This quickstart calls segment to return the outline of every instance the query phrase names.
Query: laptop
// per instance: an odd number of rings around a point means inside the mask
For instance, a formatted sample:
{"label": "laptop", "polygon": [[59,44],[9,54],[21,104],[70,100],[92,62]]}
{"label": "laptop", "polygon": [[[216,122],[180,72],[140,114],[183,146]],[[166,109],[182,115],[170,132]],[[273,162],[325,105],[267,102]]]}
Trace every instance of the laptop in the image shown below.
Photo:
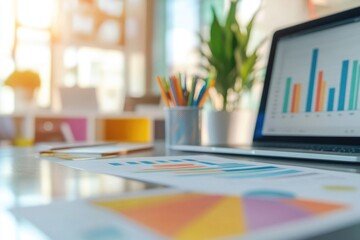
{"label": "laptop", "polygon": [[206,146],[172,145],[171,149],[176,150],[260,156],[278,157],[356,162],[360,162],[360,7],[280,30],[274,33],[268,62],[263,91],[255,127],[252,146]]}

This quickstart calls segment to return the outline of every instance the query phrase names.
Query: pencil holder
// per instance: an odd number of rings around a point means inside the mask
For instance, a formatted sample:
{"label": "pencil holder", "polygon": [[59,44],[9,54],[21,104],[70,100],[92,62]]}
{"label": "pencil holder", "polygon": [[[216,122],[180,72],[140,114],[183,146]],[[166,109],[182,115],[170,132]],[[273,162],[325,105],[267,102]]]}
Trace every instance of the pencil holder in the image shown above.
{"label": "pencil holder", "polygon": [[173,108],[165,108],[165,142],[167,147],[170,147],[172,145],[196,145],[200,144],[200,140],[201,136],[200,131],[200,108],[196,107],[177,107]]}

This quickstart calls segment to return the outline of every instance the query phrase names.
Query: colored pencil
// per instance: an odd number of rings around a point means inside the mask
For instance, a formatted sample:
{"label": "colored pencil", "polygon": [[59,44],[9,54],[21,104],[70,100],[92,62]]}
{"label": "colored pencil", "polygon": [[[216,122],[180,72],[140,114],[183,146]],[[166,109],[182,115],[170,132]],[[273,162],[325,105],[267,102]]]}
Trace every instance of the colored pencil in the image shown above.
{"label": "colored pencil", "polygon": [[188,99],[188,103],[187,104],[188,106],[192,106],[193,102],[194,95],[195,91],[196,84],[197,82],[197,78],[194,76],[192,79],[192,83]]}
{"label": "colored pencil", "polygon": [[177,76],[173,76],[171,77],[172,83],[176,92],[176,96],[178,104],[178,106],[180,106],[184,105],[183,102],[183,95],[181,86],[180,81],[180,80],[175,77]]}
{"label": "colored pencil", "polygon": [[180,106],[179,104],[178,97],[176,91],[176,89],[172,80],[170,78],[169,83],[170,89],[169,93],[170,91],[170,96],[172,99],[175,107],[176,106]]}
{"label": "colored pencil", "polygon": [[198,95],[196,100],[194,100],[193,105],[194,106],[198,106],[199,102],[201,99],[207,88],[208,84],[208,79],[206,79],[204,84],[201,89]]}
{"label": "colored pencil", "polygon": [[165,75],[162,79],[162,81],[165,91],[166,95],[169,100],[170,104],[171,105],[175,106],[175,103],[173,98],[171,94],[170,87],[166,77]]}
{"label": "colored pencil", "polygon": [[170,107],[169,99],[168,98],[166,92],[162,83],[161,78],[162,77],[158,76],[157,75],[156,80],[159,86],[161,94],[166,106],[169,107]]}
{"label": "colored pencil", "polygon": [[204,84],[200,88],[198,79],[201,79],[196,76],[191,76],[191,84],[187,83],[186,75],[179,74],[177,75],[172,75],[169,77],[163,76],[165,77],[157,76],[156,79],[157,83],[160,89],[160,92],[166,106],[167,107],[189,106],[190,107],[203,107],[209,95],[211,89],[215,84],[215,80],[207,78],[204,80]]}
{"label": "colored pencil", "polygon": [[184,81],[183,87],[183,91],[186,92],[187,92],[187,77],[185,73],[184,75],[184,79],[183,83]]}
{"label": "colored pencil", "polygon": [[198,107],[202,108],[205,103],[208,96],[211,88],[215,85],[215,80],[211,80],[209,85],[202,97],[199,101],[198,106]]}
{"label": "colored pencil", "polygon": [[165,75],[162,79],[162,81],[164,88],[166,92],[169,92],[169,84]]}

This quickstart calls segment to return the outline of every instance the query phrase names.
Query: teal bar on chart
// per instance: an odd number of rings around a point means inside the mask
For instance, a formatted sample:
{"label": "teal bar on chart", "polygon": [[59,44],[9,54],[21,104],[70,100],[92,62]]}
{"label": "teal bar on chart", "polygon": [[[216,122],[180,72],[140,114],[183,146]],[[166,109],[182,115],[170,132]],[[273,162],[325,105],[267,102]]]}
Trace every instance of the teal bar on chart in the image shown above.
{"label": "teal bar on chart", "polygon": [[356,60],[354,61],[353,62],[352,74],[351,81],[350,95],[349,106],[349,110],[355,110],[355,106],[356,92],[357,79],[358,61]]}
{"label": "teal bar on chart", "polygon": [[334,100],[335,92],[335,88],[330,88],[329,90],[328,99],[328,103],[327,110],[328,112],[332,112],[334,108]]}
{"label": "teal bar on chart", "polygon": [[355,107],[354,107],[355,109],[353,110],[357,110],[358,108],[358,102],[360,83],[360,64],[358,67],[357,81],[356,83],[355,98]]}
{"label": "teal bar on chart", "polygon": [[286,83],[284,99],[283,106],[283,113],[287,113],[288,111],[289,100],[291,87],[292,78],[290,77],[288,77]]}

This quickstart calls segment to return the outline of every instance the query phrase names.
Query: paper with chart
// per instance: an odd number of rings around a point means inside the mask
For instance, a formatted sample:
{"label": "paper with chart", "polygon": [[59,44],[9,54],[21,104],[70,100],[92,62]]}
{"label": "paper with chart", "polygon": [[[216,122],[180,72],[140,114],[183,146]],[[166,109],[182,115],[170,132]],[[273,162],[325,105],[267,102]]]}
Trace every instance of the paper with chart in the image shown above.
{"label": "paper with chart", "polygon": [[247,239],[295,239],[309,237],[342,227],[360,219],[359,211],[354,211],[350,205],[325,201],[321,201],[282,195],[277,196],[245,194],[241,196],[186,192],[170,189],[161,189],[119,196],[106,197],[68,202],[61,201],[50,204],[50,205],[13,209],[13,213],[17,216],[26,218],[51,238],[55,240],[60,239],[196,239],[242,238]]}
{"label": "paper with chart", "polygon": [[360,209],[358,201],[360,197],[360,177],[355,174],[342,173],[290,166],[232,160],[210,156],[180,156],[176,157],[119,158],[78,162],[62,162],[58,164],[94,172],[116,175],[176,187],[182,190],[164,189],[121,196],[106,197],[70,202],[56,202],[46,206],[19,208],[12,210],[16,215],[26,218],[41,229],[52,239],[171,239],[175,238],[194,239],[242,238],[247,239],[283,239],[304,238],[346,226],[360,221]]}
{"label": "paper with chart", "polygon": [[343,173],[309,168],[246,161],[242,161],[203,155],[204,156],[183,156],[136,158],[118,158],[77,162],[64,162],[58,163],[67,166],[93,172],[108,174],[146,181],[191,191],[220,194],[244,195],[278,197],[298,197],[342,203],[351,204],[355,207],[360,209],[359,201],[360,197],[360,174]]}

